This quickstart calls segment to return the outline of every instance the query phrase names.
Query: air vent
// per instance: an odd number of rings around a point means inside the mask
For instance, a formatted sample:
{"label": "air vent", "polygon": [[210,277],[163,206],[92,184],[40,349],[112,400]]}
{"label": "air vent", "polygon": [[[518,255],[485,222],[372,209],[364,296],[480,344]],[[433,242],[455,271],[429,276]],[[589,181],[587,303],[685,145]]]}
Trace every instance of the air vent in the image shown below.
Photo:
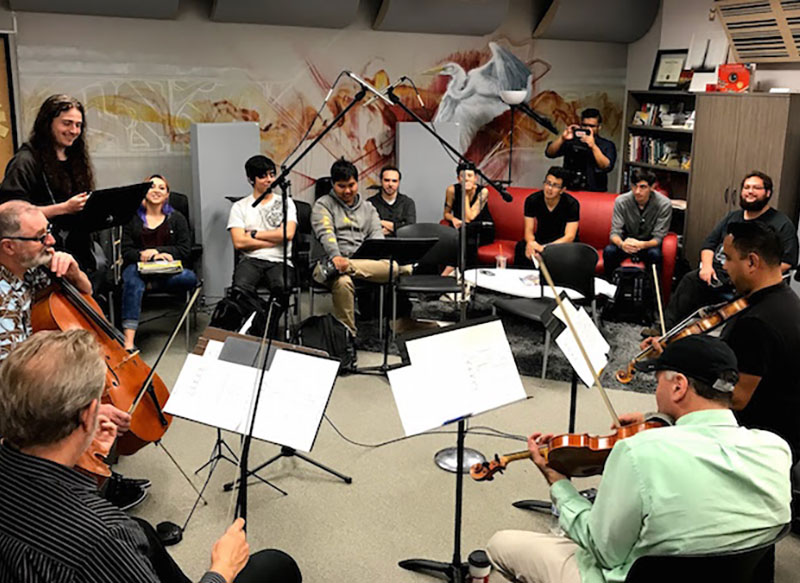
{"label": "air vent", "polygon": [[716,7],[734,52],[736,62],[800,62],[800,0],[717,0]]}

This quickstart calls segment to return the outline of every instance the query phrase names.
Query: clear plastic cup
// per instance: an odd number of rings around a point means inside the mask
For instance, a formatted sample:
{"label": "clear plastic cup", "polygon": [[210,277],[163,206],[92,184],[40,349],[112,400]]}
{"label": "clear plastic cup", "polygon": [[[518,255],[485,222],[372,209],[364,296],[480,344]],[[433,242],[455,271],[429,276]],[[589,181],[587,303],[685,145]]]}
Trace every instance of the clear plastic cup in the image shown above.
{"label": "clear plastic cup", "polygon": [[504,255],[497,255],[495,259],[496,259],[496,268],[499,269],[505,269],[507,266],[507,257]]}

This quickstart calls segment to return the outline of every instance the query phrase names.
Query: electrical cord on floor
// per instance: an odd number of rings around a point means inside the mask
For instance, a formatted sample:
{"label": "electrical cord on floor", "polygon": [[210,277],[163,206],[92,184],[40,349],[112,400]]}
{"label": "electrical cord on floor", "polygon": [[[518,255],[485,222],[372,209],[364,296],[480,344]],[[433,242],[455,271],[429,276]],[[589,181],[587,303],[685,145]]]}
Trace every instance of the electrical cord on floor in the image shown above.
{"label": "electrical cord on floor", "polygon": [[[433,430],[414,435],[401,437],[373,444],[359,442],[349,438],[340,431],[328,416],[324,413],[323,417],[338,435],[345,441],[353,445],[366,448],[377,448],[414,438],[431,435],[455,435],[459,432],[452,430]],[[527,442],[527,438],[523,436],[508,433],[486,426],[477,426],[468,430],[466,434],[477,435]]]}

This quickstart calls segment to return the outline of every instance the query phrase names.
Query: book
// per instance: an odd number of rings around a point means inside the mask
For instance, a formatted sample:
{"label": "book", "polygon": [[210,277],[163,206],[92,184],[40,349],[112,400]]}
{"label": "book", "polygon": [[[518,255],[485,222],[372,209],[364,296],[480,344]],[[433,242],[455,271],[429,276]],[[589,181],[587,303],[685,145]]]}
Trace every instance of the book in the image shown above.
{"label": "book", "polygon": [[183,270],[182,263],[179,259],[174,261],[162,261],[140,262],[137,264],[139,273],[143,275],[169,275],[181,273]]}

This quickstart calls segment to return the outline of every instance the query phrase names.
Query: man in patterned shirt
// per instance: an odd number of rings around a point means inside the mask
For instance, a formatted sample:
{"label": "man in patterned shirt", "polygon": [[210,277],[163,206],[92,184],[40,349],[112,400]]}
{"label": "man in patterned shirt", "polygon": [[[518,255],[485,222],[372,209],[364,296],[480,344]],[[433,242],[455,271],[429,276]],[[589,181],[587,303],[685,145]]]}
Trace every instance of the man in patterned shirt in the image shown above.
{"label": "man in patterned shirt", "polygon": [[67,253],[54,251],[55,240],[50,231],[50,226],[44,214],[32,204],[22,201],[11,201],[0,205],[0,360],[4,359],[15,345],[27,338],[31,333],[30,317],[32,300],[35,293],[50,284],[50,278],[43,267],[48,268],[55,277],[63,277],[74,285],[83,293],[92,293],[92,288],[88,278],[80,269],[74,258]]}

